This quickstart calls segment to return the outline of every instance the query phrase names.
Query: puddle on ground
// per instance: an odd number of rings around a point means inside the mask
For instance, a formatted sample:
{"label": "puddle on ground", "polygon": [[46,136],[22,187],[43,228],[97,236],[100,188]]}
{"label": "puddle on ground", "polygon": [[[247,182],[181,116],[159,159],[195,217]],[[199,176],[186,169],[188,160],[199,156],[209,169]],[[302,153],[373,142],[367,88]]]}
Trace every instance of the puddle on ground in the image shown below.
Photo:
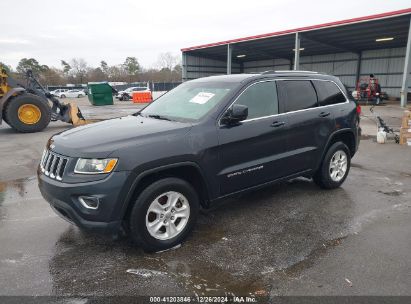
{"label": "puddle on ground", "polygon": [[168,275],[166,274],[168,273],[159,271],[146,269],[127,269],[126,272],[131,274],[140,276],[146,278],[154,276],[161,276]]}
{"label": "puddle on ground", "polygon": [[411,177],[411,173],[401,172],[400,171],[400,175],[406,177]]}
{"label": "puddle on ground", "polygon": [[28,195],[27,186],[29,183],[36,179],[35,175],[32,177],[26,178],[9,181],[0,181],[0,194],[8,192],[10,195],[17,194],[21,197],[25,197]]}
{"label": "puddle on ground", "polygon": [[345,236],[331,240],[328,240],[324,242],[318,247],[311,251],[309,255],[299,262],[290,266],[290,267],[281,270],[277,273],[281,273],[291,277],[298,277],[302,272],[304,270],[313,266],[316,261],[322,256],[326,254],[328,250],[338,246],[342,244],[343,240],[349,236]]}
{"label": "puddle on ground", "polygon": [[363,169],[367,169],[365,167],[359,164],[352,162],[351,165],[351,167],[356,168]]}
{"label": "puddle on ground", "polygon": [[377,192],[390,196],[399,196],[403,194],[402,190],[396,189],[392,190],[384,191],[380,190]]}
{"label": "puddle on ground", "polygon": [[31,177],[29,178],[20,179],[9,181],[0,181],[0,220],[6,218],[7,211],[7,207],[17,203],[18,204],[23,203],[29,198],[33,195],[33,192],[38,191],[37,188],[34,188],[35,182],[35,177]]}

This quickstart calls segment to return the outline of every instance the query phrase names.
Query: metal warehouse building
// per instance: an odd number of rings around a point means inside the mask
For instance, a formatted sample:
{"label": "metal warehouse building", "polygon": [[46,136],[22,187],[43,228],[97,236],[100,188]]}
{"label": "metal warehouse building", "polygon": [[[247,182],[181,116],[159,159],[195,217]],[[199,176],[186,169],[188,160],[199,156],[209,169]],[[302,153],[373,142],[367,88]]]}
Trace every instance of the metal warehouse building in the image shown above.
{"label": "metal warehouse building", "polygon": [[196,46],[182,49],[183,81],[212,75],[238,73],[252,73],[270,70],[309,70],[328,73],[339,77],[346,86],[353,90],[361,77],[373,73],[378,79],[383,91],[387,92],[390,97],[401,97],[401,104],[405,106],[407,93],[410,83],[411,49],[411,8],[397,11],[294,29]]}

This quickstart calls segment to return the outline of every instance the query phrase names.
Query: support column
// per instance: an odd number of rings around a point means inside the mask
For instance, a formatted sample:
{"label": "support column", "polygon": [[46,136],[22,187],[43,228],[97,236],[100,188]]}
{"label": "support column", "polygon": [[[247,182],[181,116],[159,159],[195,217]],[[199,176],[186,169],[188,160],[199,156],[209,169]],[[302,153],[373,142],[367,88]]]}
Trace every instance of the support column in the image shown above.
{"label": "support column", "polygon": [[185,52],[183,52],[182,55],[182,82],[186,81],[187,79],[187,56]]}
{"label": "support column", "polygon": [[300,53],[300,36],[298,32],[296,32],[295,37],[295,45],[294,62],[294,70],[298,70],[299,69]]}
{"label": "support column", "polygon": [[410,83],[410,77],[411,57],[411,17],[410,19],[410,24],[409,29],[408,36],[404,66],[402,83],[401,92],[401,107],[406,107],[407,105],[407,101],[408,87]]}
{"label": "support column", "polygon": [[355,89],[360,78],[361,72],[362,56],[362,51],[361,51],[356,55],[358,55],[357,62],[356,74],[356,78],[354,86]]}
{"label": "support column", "polygon": [[230,75],[232,71],[232,46],[229,44],[227,44],[227,75]]}

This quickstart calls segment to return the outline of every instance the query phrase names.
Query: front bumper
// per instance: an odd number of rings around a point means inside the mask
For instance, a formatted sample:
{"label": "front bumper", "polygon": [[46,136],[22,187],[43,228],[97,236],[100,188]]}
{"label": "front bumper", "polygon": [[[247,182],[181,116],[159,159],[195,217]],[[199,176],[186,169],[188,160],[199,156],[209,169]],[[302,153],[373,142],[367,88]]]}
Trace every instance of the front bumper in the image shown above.
{"label": "front bumper", "polygon": [[[123,216],[123,209],[125,201],[129,188],[128,182],[130,174],[128,171],[118,172],[113,172],[104,179],[96,181],[79,183],[74,184],[61,182],[50,178],[38,171],[38,182],[40,191],[45,200],[47,200],[54,211],[65,219],[83,229],[106,233],[116,233],[120,229]],[[78,198],[81,196],[88,196],[97,197],[100,202],[98,209],[89,209],[83,206]]]}

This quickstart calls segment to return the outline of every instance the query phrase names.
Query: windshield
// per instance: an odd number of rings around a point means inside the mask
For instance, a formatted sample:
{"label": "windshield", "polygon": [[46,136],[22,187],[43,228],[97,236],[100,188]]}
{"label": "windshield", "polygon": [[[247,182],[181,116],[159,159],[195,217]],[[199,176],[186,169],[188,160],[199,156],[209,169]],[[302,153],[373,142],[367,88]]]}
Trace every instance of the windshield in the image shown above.
{"label": "windshield", "polygon": [[160,97],[153,103],[140,112],[142,115],[162,117],[170,119],[178,119],[195,121],[200,119],[203,117],[229,93],[231,89],[238,85],[237,83],[221,82],[186,82],[164,95]]}

